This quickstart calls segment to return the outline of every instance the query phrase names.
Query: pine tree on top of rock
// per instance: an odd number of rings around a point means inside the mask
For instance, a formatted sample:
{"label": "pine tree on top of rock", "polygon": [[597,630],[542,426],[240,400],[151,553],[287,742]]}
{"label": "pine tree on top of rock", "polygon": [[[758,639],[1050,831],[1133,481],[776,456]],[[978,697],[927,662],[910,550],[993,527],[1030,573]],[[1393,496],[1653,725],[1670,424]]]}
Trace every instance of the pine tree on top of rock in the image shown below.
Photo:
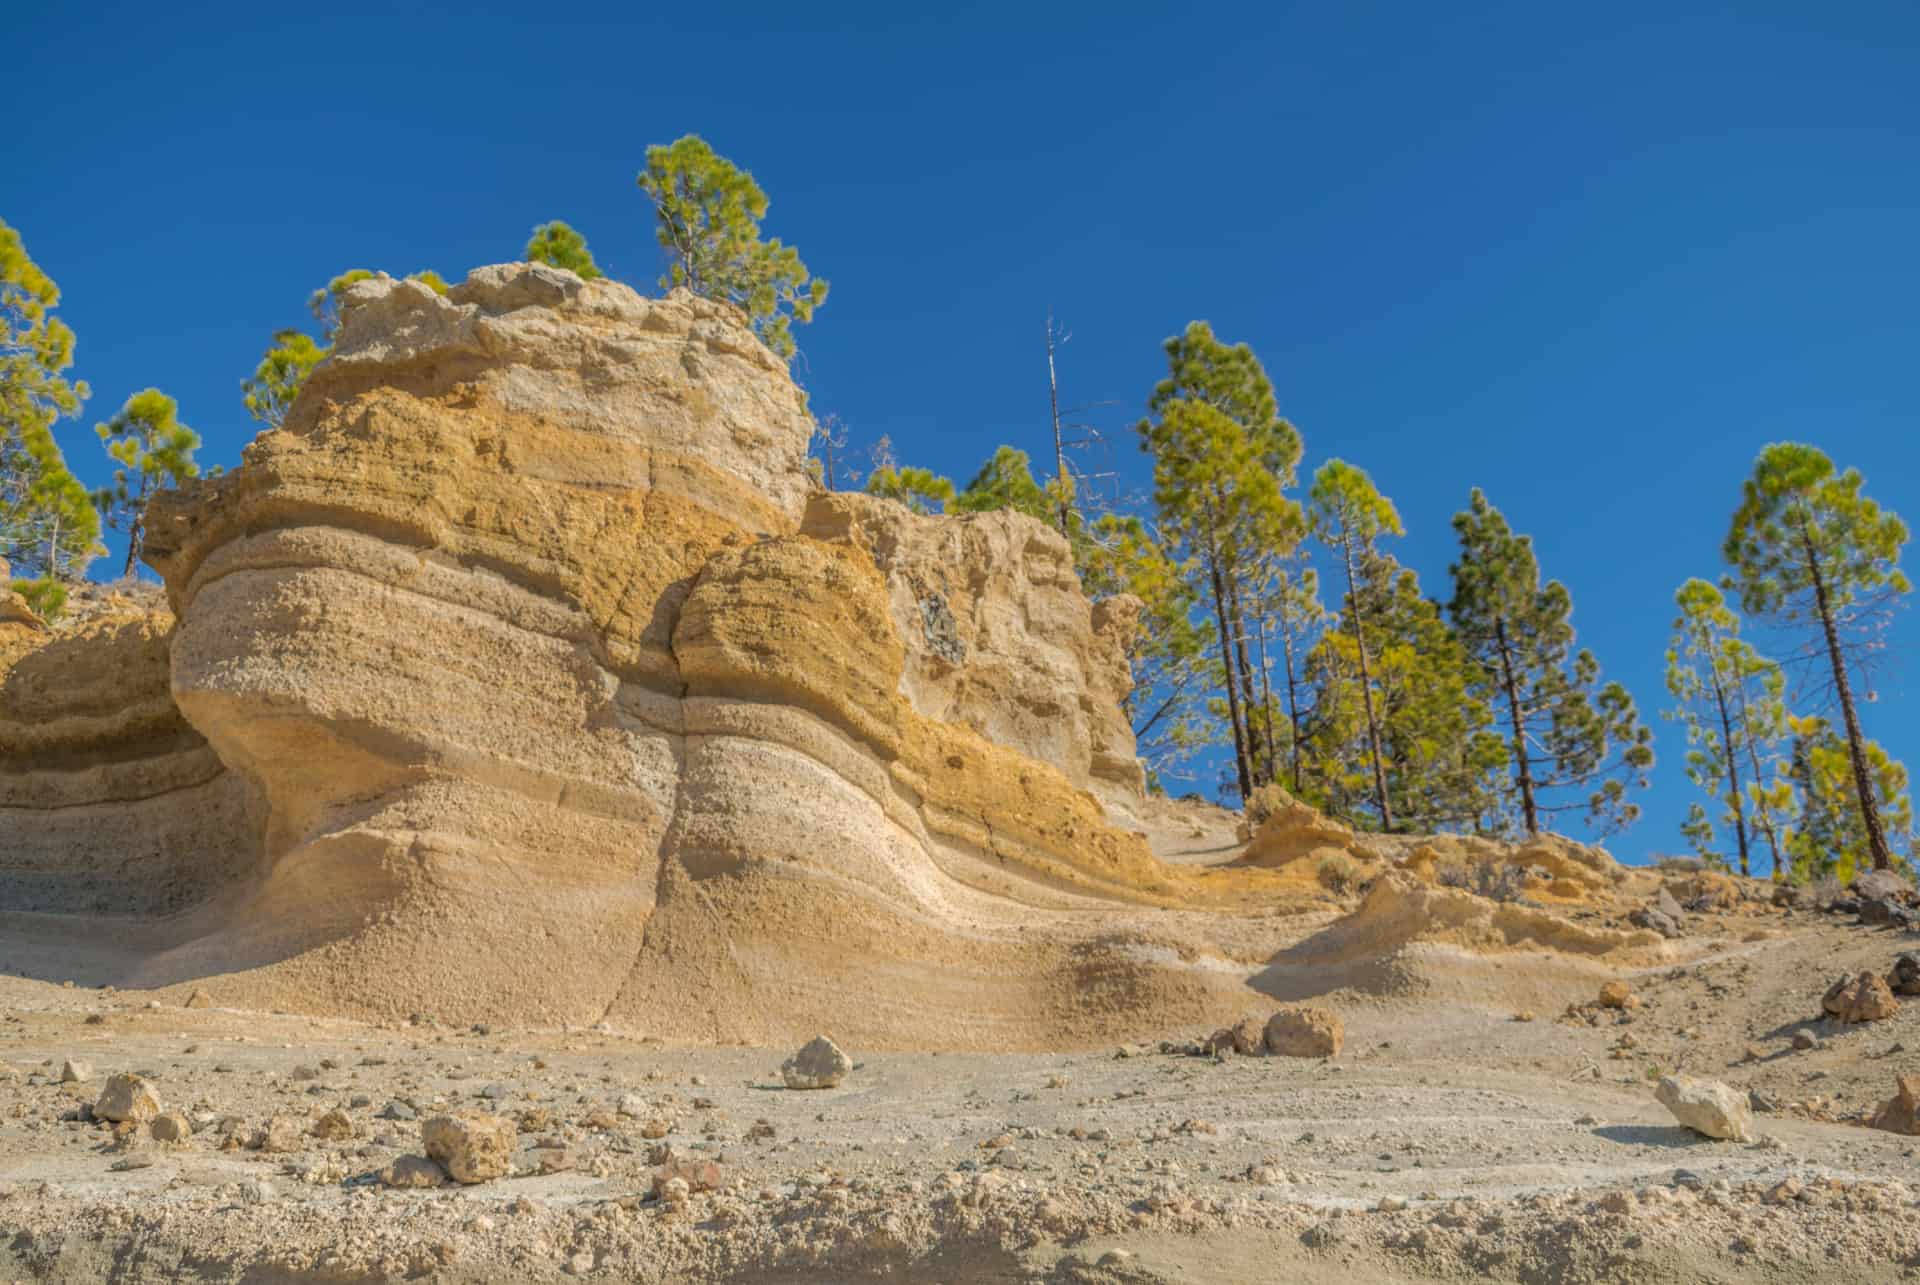
{"label": "pine tree on top of rock", "polygon": [[584,236],[563,221],[554,220],[536,227],[524,251],[524,258],[530,262],[537,262],[574,272],[584,280],[592,281],[605,275],[595,262]]}
{"label": "pine tree on top of rock", "polygon": [[790,359],[796,351],[792,322],[808,323],[829,292],[828,282],[811,276],[795,249],[777,238],[761,239],[760,223],[770,202],[751,174],[719,155],[698,135],[687,135],[672,144],[648,147],[645,167],[636,181],[656,207],[658,241],[669,257],[669,271],[659,281],[663,289],[683,285],[698,295],[727,302],[744,310],[756,334],[775,354]]}

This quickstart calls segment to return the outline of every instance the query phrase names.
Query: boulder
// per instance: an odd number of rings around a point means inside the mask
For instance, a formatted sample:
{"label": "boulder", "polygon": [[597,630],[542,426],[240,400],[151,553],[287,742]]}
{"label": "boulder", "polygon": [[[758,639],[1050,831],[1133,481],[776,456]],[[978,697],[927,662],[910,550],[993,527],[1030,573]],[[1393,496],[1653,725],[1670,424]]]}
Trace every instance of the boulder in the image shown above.
{"label": "boulder", "polygon": [[516,1124],[510,1118],[474,1111],[459,1111],[429,1119],[422,1124],[423,1145],[428,1157],[439,1163],[454,1181],[464,1184],[477,1184],[506,1176],[517,1135]]}
{"label": "boulder", "polygon": [[1861,899],[1858,914],[1862,925],[1876,927],[1909,928],[1915,923],[1915,914],[1910,908],[1891,897]]}
{"label": "boulder", "polygon": [[1897,1076],[1895,1096],[1882,1105],[1870,1122],[1873,1128],[1911,1136],[1920,1134],[1920,1075]]}
{"label": "boulder", "polygon": [[781,1065],[781,1072],[786,1088],[799,1090],[832,1088],[838,1086],[852,1069],[852,1060],[825,1035],[815,1037]]}
{"label": "boulder", "polygon": [[1842,977],[1829,988],[1822,1000],[1822,1009],[1845,1025],[1886,1019],[1899,1012],[1899,1001],[1895,999],[1886,981],[1870,971],[1864,971],[1855,978]]}
{"label": "boulder", "polygon": [[146,1123],[158,1116],[163,1109],[159,1094],[151,1083],[137,1074],[121,1073],[108,1078],[92,1110],[96,1118],[116,1122]]}
{"label": "boulder", "polygon": [[1344,1024],[1339,1015],[1331,1009],[1317,1005],[1278,1010],[1266,1023],[1262,1039],[1266,1052],[1276,1056],[1326,1058],[1338,1056],[1344,1044]]}
{"label": "boulder", "polygon": [[153,1119],[149,1126],[149,1132],[155,1141],[164,1143],[179,1144],[185,1143],[191,1136],[193,1131],[190,1121],[181,1111],[163,1111]]}
{"label": "boulder", "polygon": [[1873,870],[1859,875],[1848,888],[1853,896],[1863,901],[1889,899],[1899,903],[1910,901],[1914,895],[1914,885],[1892,870]]}
{"label": "boulder", "polygon": [[1920,996],[1920,953],[1906,952],[1897,956],[1886,978],[1890,990],[1897,995]]}
{"label": "boulder", "polygon": [[1629,913],[1628,920],[1631,925],[1657,932],[1663,937],[1671,939],[1683,935],[1679,919],[1660,910],[1650,907],[1640,907]]}
{"label": "boulder", "polygon": [[1751,1106],[1745,1094],[1723,1083],[1684,1076],[1669,1076],[1661,1080],[1656,1091],[1656,1099],[1669,1110],[1680,1124],[1709,1138],[1751,1142],[1754,1138]]}

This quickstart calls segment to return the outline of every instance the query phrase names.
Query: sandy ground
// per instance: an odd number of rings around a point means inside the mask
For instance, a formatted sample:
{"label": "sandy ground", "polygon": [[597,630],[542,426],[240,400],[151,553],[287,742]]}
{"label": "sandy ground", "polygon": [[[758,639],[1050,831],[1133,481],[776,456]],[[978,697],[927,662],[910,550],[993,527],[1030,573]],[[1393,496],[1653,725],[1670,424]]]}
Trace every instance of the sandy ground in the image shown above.
{"label": "sandy ground", "polygon": [[[1726,944],[1696,964],[1629,977],[1644,1004],[1591,1025],[1434,998],[1333,995],[1348,1027],[1339,1059],[1201,1058],[1144,1046],[1032,1055],[853,1054],[859,1065],[838,1089],[800,1092],[779,1087],[782,1050],[670,1047],[616,1032],[384,1027],[220,1008],[186,1009],[123,993],[0,979],[0,1280],[769,1280],[881,1278],[942,1281],[1405,1280],[1909,1280],[1920,1274],[1920,1141],[1858,1124],[1920,1060],[1919,1003],[1888,1020],[1844,1029],[1816,1020],[1821,990],[1839,972],[1885,967],[1913,940],[1805,914],[1778,918],[1775,940],[1742,943],[1738,924],[1696,923]],[[421,1146],[417,1119],[469,1105],[520,1119],[516,1175],[475,1186],[399,1191],[379,1185],[379,1169]],[[1708,1141],[1679,1128],[1651,1096],[1652,1077],[1676,1070],[1718,1078],[1768,1099],[1758,1144]],[[186,1144],[122,1143],[83,1112],[110,1073],[143,1073],[196,1127]],[[242,1145],[275,1114],[311,1121],[341,1109],[353,1135],[274,1154]],[[650,1197],[656,1167],[672,1159],[718,1161],[723,1186],[677,1207]],[[67,1059],[92,1063],[90,1081],[61,1083]],[[1801,1027],[1821,1044],[1792,1050]]]}

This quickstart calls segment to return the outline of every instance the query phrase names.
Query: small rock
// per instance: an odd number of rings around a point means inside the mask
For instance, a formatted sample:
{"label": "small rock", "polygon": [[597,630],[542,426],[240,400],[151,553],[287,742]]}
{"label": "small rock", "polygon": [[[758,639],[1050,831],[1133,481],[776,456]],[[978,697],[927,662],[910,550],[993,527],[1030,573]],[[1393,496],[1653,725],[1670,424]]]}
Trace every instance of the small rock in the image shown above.
{"label": "small rock", "polygon": [[379,1178],[383,1185],[392,1188],[431,1188],[441,1186],[446,1180],[447,1174],[439,1164],[429,1158],[413,1155],[403,1155],[395,1159],[380,1171]]}
{"label": "small rock", "polygon": [[1871,1121],[1871,1127],[1909,1136],[1920,1135],[1920,1076],[1898,1076],[1895,1096],[1882,1105]]}
{"label": "small rock", "polygon": [[826,1035],[816,1037],[785,1062],[780,1069],[788,1089],[823,1089],[837,1087],[852,1069],[851,1060]]}
{"label": "small rock", "polygon": [[1336,1057],[1344,1045],[1344,1024],[1337,1013],[1326,1007],[1306,1006],[1277,1011],[1268,1021],[1264,1029],[1263,1042],[1268,1052],[1277,1056],[1302,1057]]}
{"label": "small rock", "polygon": [[312,1136],[323,1141],[341,1141],[354,1137],[354,1127],[351,1118],[343,1111],[336,1108],[327,1112],[314,1122],[310,1131]]}
{"label": "small rock", "polygon": [[674,1182],[683,1182],[688,1191],[718,1191],[723,1183],[723,1173],[719,1164],[713,1161],[675,1157],[670,1159],[652,1174],[651,1193],[657,1198],[663,1198],[667,1184]]}
{"label": "small rock", "polygon": [[514,1122],[507,1118],[474,1111],[461,1111],[427,1120],[422,1126],[422,1139],[427,1156],[440,1163],[455,1181],[465,1184],[479,1183],[506,1176],[517,1133]]}
{"label": "small rock", "polygon": [[159,1094],[149,1081],[137,1074],[122,1073],[109,1077],[92,1109],[95,1118],[117,1122],[144,1123],[153,1120],[163,1109]]}
{"label": "small rock", "polygon": [[196,987],[185,1002],[185,1007],[191,1009],[204,1009],[209,1008],[213,1005],[212,997],[205,989]]}
{"label": "small rock", "polygon": [[637,1093],[627,1093],[620,1098],[617,1107],[619,1115],[631,1118],[643,1118],[648,1115],[650,1108],[647,1100]]}
{"label": "small rock", "polygon": [[306,1123],[301,1118],[284,1115],[277,1115],[270,1118],[265,1126],[255,1138],[255,1148],[270,1153],[294,1153],[305,1149]]}
{"label": "small rock", "polygon": [[397,1099],[388,1103],[379,1114],[379,1118],[396,1121],[410,1121],[417,1118],[417,1114],[414,1108],[405,1102]]}
{"label": "small rock", "polygon": [[1803,1028],[1795,1031],[1791,1040],[1792,1048],[1797,1051],[1806,1051],[1816,1048],[1819,1042],[1817,1037],[1809,1030]]}
{"label": "small rock", "polygon": [[63,1062],[59,1078],[61,1083],[83,1083],[91,1080],[93,1073],[92,1063],[70,1059]]}
{"label": "small rock", "polygon": [[1617,980],[1603,984],[1598,994],[1598,1002],[1601,1007],[1611,1009],[1626,1009],[1638,1007],[1639,1001],[1626,982]]}
{"label": "small rock", "polygon": [[1656,1099],[1669,1110],[1680,1124],[1710,1138],[1740,1141],[1753,1141],[1751,1106],[1746,1097],[1738,1091],[1722,1083],[1685,1076],[1671,1076],[1661,1079],[1656,1092]]}

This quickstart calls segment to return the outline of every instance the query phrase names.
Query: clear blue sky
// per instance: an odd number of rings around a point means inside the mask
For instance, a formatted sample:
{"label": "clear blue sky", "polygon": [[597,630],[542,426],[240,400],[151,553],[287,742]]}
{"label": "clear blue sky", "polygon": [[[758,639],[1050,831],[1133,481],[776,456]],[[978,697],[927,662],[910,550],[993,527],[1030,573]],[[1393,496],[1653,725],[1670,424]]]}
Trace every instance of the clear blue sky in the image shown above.
{"label": "clear blue sky", "polygon": [[[582,230],[610,273],[646,288],[659,271],[648,208],[633,183],[646,146],[695,130],[755,173],[774,199],[767,229],[797,244],[834,293],[802,340],[813,405],[961,480],[1001,441],[1039,449],[1046,433],[1042,321],[1050,304],[1075,333],[1061,361],[1069,401],[1118,400],[1098,414],[1129,484],[1145,479],[1127,430],[1161,369],[1159,342],[1195,317],[1257,348],[1307,443],[1307,469],[1335,453],[1370,469],[1407,519],[1399,553],[1444,597],[1452,511],[1480,484],[1573,590],[1580,637],[1654,716],[1674,587],[1689,574],[1711,575],[1740,479],[1764,441],[1800,437],[1863,469],[1881,501],[1920,519],[1920,9],[1910,4],[1023,6],[919,17],[901,6],[513,5],[487,17],[353,11],[353,6],[26,6],[8,15],[5,61],[15,124],[0,144],[0,211],[62,287],[92,404],[61,431],[71,461],[91,482],[105,472],[89,428],[149,383],[175,394],[214,462],[232,462],[252,433],[238,391],[273,328],[304,322],[306,294],[344,267],[463,272],[517,255],[534,223],[561,216]],[[1677,736],[1663,724],[1646,819],[1614,848],[1625,858],[1682,847],[1675,828],[1690,799]],[[1910,762],[1920,755],[1912,674],[1896,666],[1865,713],[1869,730]]]}

